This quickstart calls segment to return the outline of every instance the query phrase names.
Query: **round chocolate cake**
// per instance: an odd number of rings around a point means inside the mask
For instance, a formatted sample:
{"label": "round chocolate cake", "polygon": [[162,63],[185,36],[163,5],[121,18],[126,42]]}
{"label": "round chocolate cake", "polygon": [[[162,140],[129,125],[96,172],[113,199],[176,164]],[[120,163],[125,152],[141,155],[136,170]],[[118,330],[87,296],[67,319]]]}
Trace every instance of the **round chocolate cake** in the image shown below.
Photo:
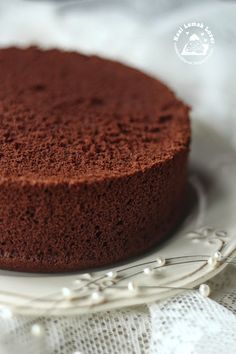
{"label": "round chocolate cake", "polygon": [[187,176],[187,162],[190,138],[190,126],[187,107],[162,83],[136,70],[115,62],[96,57],[54,50],[44,51],[34,48],[25,49],[9,48],[0,50],[0,268],[33,272],[57,272],[104,266],[136,256],[153,247],[170,233],[183,216]]}

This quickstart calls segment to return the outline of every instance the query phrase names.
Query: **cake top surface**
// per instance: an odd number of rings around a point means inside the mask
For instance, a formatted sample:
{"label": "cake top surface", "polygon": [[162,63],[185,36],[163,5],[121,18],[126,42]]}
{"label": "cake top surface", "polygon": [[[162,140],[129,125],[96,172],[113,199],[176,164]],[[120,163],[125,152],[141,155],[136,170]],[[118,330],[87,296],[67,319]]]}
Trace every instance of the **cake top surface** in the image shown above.
{"label": "cake top surface", "polygon": [[0,50],[0,180],[17,179],[37,181],[92,180],[112,176],[120,176],[143,170],[173,157],[176,152],[188,147],[190,135],[188,108],[162,83],[136,70],[115,62],[92,56],[87,56],[72,52],[64,52],[57,50],[42,51],[35,48],[24,49],[9,48]]}

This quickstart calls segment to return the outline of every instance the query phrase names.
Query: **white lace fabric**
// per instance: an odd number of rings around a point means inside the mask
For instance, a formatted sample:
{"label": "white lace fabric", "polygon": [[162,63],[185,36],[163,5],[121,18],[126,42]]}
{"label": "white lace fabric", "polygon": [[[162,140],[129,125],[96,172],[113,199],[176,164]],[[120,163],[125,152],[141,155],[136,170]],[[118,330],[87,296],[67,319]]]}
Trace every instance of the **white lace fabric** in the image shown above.
{"label": "white lace fabric", "polygon": [[[236,294],[234,280],[225,289],[224,281],[220,281],[217,276],[211,283],[211,286],[217,288],[213,293],[211,298],[204,299],[198,292],[192,291],[160,303],[156,303],[149,306],[152,324],[152,335],[150,343],[150,354],[158,353],[165,354],[181,354],[185,353],[204,354],[233,353],[236,347],[236,318],[235,314],[236,308]],[[223,273],[225,277],[229,277],[229,273],[235,277],[236,273],[232,266]]]}
{"label": "white lace fabric", "polygon": [[[40,354],[71,354],[75,353],[92,354],[132,354],[216,354],[221,353],[226,354],[235,352],[236,344],[236,267],[231,265],[227,267],[224,271],[209,282],[212,291],[211,298],[205,298],[196,290],[187,291],[182,294],[163,301],[140,306],[86,315],[70,317],[60,317],[42,318],[18,316],[0,321],[0,354],[14,353],[25,354],[31,353]],[[43,336],[39,338],[33,337],[31,333],[31,325],[39,322],[44,330]]]}
{"label": "white lace fabric", "polygon": [[[52,5],[42,2],[37,3],[17,0],[6,1],[0,0],[0,46],[19,44],[24,45],[36,44],[94,52],[123,59],[164,79],[193,107],[193,113],[214,126],[219,131],[224,133],[236,147],[235,92],[235,63],[236,59],[235,44],[236,31],[235,29],[236,5],[232,3],[188,1],[192,6],[189,10],[184,8],[184,2],[180,0],[162,2],[135,0],[135,11],[129,10],[132,2],[127,0],[129,7],[125,7],[125,1],[114,2],[120,9],[110,7],[103,12],[101,7],[89,12],[87,10],[62,12],[55,11]],[[236,353],[236,269],[231,264],[219,275],[209,282],[213,290],[210,298],[204,298],[196,291],[192,290],[163,301],[141,306],[87,315],[70,317],[29,318],[15,315],[11,318],[0,318],[0,354],[71,354],[75,353],[92,354],[225,354]],[[192,18],[204,21],[212,28],[216,42],[215,51],[208,63],[195,67],[183,63],[174,55],[172,38],[179,25]],[[33,337],[30,330],[34,322],[40,323],[44,331],[43,336],[38,338]],[[180,3],[183,7],[178,11],[175,5]],[[168,14],[165,10],[176,9]],[[104,26],[108,27],[110,31],[104,31]]]}

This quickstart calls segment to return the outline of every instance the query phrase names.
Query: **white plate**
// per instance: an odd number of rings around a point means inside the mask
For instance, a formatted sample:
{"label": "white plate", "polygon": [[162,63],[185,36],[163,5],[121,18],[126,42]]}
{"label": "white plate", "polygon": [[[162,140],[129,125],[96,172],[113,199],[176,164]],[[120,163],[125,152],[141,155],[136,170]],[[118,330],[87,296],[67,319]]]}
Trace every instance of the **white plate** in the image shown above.
{"label": "white plate", "polygon": [[[78,273],[57,275],[43,275],[0,271],[0,306],[9,306],[16,313],[35,315],[61,315],[85,313],[138,304],[168,297],[182,291],[186,288],[191,289],[211,278],[225,267],[235,252],[236,248],[236,224],[234,212],[236,205],[236,174],[235,151],[230,147],[225,139],[217,135],[210,129],[200,124],[194,124],[190,174],[190,181],[195,191],[195,209],[175,234],[168,240],[151,253],[131,262],[127,262],[121,266],[93,272],[89,274]],[[214,265],[208,264],[208,258],[217,251],[221,252],[223,259]],[[166,259],[166,265],[151,271],[159,265],[155,262],[158,256]],[[113,272],[109,277],[107,272]]]}

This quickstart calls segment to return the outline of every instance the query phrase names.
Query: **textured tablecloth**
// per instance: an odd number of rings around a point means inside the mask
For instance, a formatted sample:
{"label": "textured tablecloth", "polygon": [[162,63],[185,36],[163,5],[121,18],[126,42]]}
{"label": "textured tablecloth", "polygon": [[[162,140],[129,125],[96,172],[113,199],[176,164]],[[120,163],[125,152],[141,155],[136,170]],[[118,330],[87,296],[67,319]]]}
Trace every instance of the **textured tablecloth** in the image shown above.
{"label": "textured tablecloth", "polygon": [[[236,119],[235,115],[236,89],[235,73],[236,51],[235,36],[236,5],[232,2],[202,1],[145,1],[139,0],[121,1],[82,1],[64,6],[61,1],[53,4],[15,0],[8,1],[0,0],[0,46],[34,44],[46,47],[62,47],[68,49],[82,50],[88,53],[97,53],[122,60],[160,77],[175,89],[179,96],[186,100],[193,108],[193,119],[200,119],[213,125],[221,134],[225,134],[236,148]],[[70,354],[75,353],[94,354],[107,353],[196,354],[236,353],[236,268],[232,265],[210,282],[213,292],[210,298],[205,299],[196,291],[191,291],[162,302],[91,315],[63,318],[45,318],[40,320],[44,328],[44,336],[36,340],[30,333],[30,328],[35,319],[20,317],[2,318],[0,322],[0,353]],[[173,37],[179,25],[192,20],[204,21],[211,29],[215,38],[214,53],[208,61],[200,65],[189,65],[180,61],[173,49]]]}

